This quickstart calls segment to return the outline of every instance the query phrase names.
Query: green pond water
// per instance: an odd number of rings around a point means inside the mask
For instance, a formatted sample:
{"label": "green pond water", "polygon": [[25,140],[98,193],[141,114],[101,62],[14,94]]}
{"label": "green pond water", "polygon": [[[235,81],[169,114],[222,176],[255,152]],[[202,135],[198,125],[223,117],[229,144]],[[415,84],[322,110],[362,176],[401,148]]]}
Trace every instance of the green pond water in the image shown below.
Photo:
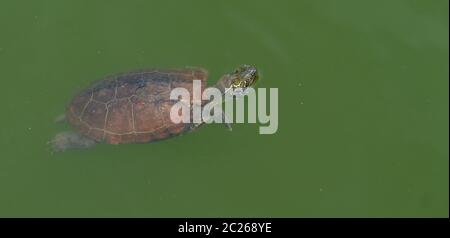
{"label": "green pond water", "polygon": [[[21,1],[3,0],[0,4],[0,126],[0,217],[317,217],[449,217],[448,102],[448,0],[424,1],[401,0],[372,1],[123,1]],[[73,96],[92,82],[110,74],[141,68],[201,66],[209,70],[211,83],[240,64],[256,65],[263,76],[257,87],[279,89],[279,129],[274,135],[259,135],[259,124],[235,124],[231,133],[221,125],[207,125],[193,133],[151,144],[107,145],[101,144],[91,149],[52,153],[47,143],[58,132],[70,129],[70,125],[54,123],[54,118],[60,114]]]}

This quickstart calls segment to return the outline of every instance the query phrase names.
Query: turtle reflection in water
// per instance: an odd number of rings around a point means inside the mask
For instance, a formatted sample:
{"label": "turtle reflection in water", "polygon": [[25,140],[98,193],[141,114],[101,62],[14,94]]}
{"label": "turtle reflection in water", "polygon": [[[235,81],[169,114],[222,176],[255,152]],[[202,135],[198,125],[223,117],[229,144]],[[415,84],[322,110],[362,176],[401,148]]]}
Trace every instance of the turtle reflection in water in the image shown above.
{"label": "turtle reflection in water", "polygon": [[[194,80],[201,80],[202,92],[205,88],[208,75],[206,70],[199,68],[184,68],[180,69],[160,69],[129,72],[108,77],[94,84],[74,97],[67,107],[64,118],[77,130],[58,133],[50,143],[55,151],[62,151],[73,148],[85,148],[94,146],[98,141],[110,144],[137,143],[143,143],[171,138],[182,133],[193,131],[203,123],[196,124],[192,123],[173,123],[170,119],[171,107],[178,101],[170,100],[170,94],[172,89],[181,87],[187,89],[192,94]],[[218,89],[224,94],[226,88],[246,88],[253,85],[258,79],[257,68],[243,64],[231,73],[223,75],[213,87]]]}

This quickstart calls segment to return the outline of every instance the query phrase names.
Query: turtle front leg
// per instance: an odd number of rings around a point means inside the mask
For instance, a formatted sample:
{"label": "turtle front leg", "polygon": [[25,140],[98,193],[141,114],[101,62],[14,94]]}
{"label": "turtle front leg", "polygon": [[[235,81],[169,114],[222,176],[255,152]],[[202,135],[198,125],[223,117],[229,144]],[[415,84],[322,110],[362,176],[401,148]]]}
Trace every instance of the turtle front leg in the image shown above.
{"label": "turtle front leg", "polygon": [[232,131],[232,127],[230,122],[229,124],[227,121],[227,117],[223,111],[222,113],[222,120],[225,126],[226,126],[229,131]]}
{"label": "turtle front leg", "polygon": [[57,152],[61,152],[66,150],[69,149],[76,149],[93,147],[96,143],[95,141],[80,134],[76,132],[72,131],[67,131],[63,132],[57,133],[53,140],[52,140],[48,142],[52,147],[53,151]]}
{"label": "turtle front leg", "polygon": [[[227,117],[225,113],[221,110],[222,122],[226,127],[229,131],[232,131],[232,127],[230,122],[229,124],[227,121]],[[209,122],[213,119],[211,115],[207,115],[203,117],[203,120],[201,124],[208,122]]]}

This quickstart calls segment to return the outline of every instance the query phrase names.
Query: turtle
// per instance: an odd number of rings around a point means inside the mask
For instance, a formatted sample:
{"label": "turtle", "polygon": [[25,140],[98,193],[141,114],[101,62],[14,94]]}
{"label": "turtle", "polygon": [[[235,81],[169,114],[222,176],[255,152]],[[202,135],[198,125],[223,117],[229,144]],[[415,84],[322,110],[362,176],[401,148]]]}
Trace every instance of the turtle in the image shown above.
{"label": "turtle", "polygon": [[[145,143],[168,139],[184,133],[193,131],[200,127],[205,122],[197,123],[173,123],[170,119],[170,108],[178,101],[170,99],[171,90],[175,88],[186,88],[192,96],[194,80],[201,80],[201,89],[205,90],[208,77],[208,71],[200,67],[137,70],[108,76],[101,80],[94,83],[74,96],[66,108],[65,114],[61,117],[76,130],[59,132],[50,143],[54,151],[63,151],[74,148],[89,148],[98,143],[114,144]],[[256,67],[247,65],[241,65],[231,72],[222,76],[213,87],[217,88],[223,96],[229,88],[244,89],[255,84],[259,77]],[[206,105],[203,100],[200,106]]]}

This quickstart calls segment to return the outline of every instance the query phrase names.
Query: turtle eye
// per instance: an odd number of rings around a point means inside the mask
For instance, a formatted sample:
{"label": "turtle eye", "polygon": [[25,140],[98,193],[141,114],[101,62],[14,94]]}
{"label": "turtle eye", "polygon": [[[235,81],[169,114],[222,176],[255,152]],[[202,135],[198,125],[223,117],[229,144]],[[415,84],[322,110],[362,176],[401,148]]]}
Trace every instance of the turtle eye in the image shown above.
{"label": "turtle eye", "polygon": [[240,87],[241,83],[241,82],[237,80],[235,81],[230,85],[234,88],[236,88]]}

